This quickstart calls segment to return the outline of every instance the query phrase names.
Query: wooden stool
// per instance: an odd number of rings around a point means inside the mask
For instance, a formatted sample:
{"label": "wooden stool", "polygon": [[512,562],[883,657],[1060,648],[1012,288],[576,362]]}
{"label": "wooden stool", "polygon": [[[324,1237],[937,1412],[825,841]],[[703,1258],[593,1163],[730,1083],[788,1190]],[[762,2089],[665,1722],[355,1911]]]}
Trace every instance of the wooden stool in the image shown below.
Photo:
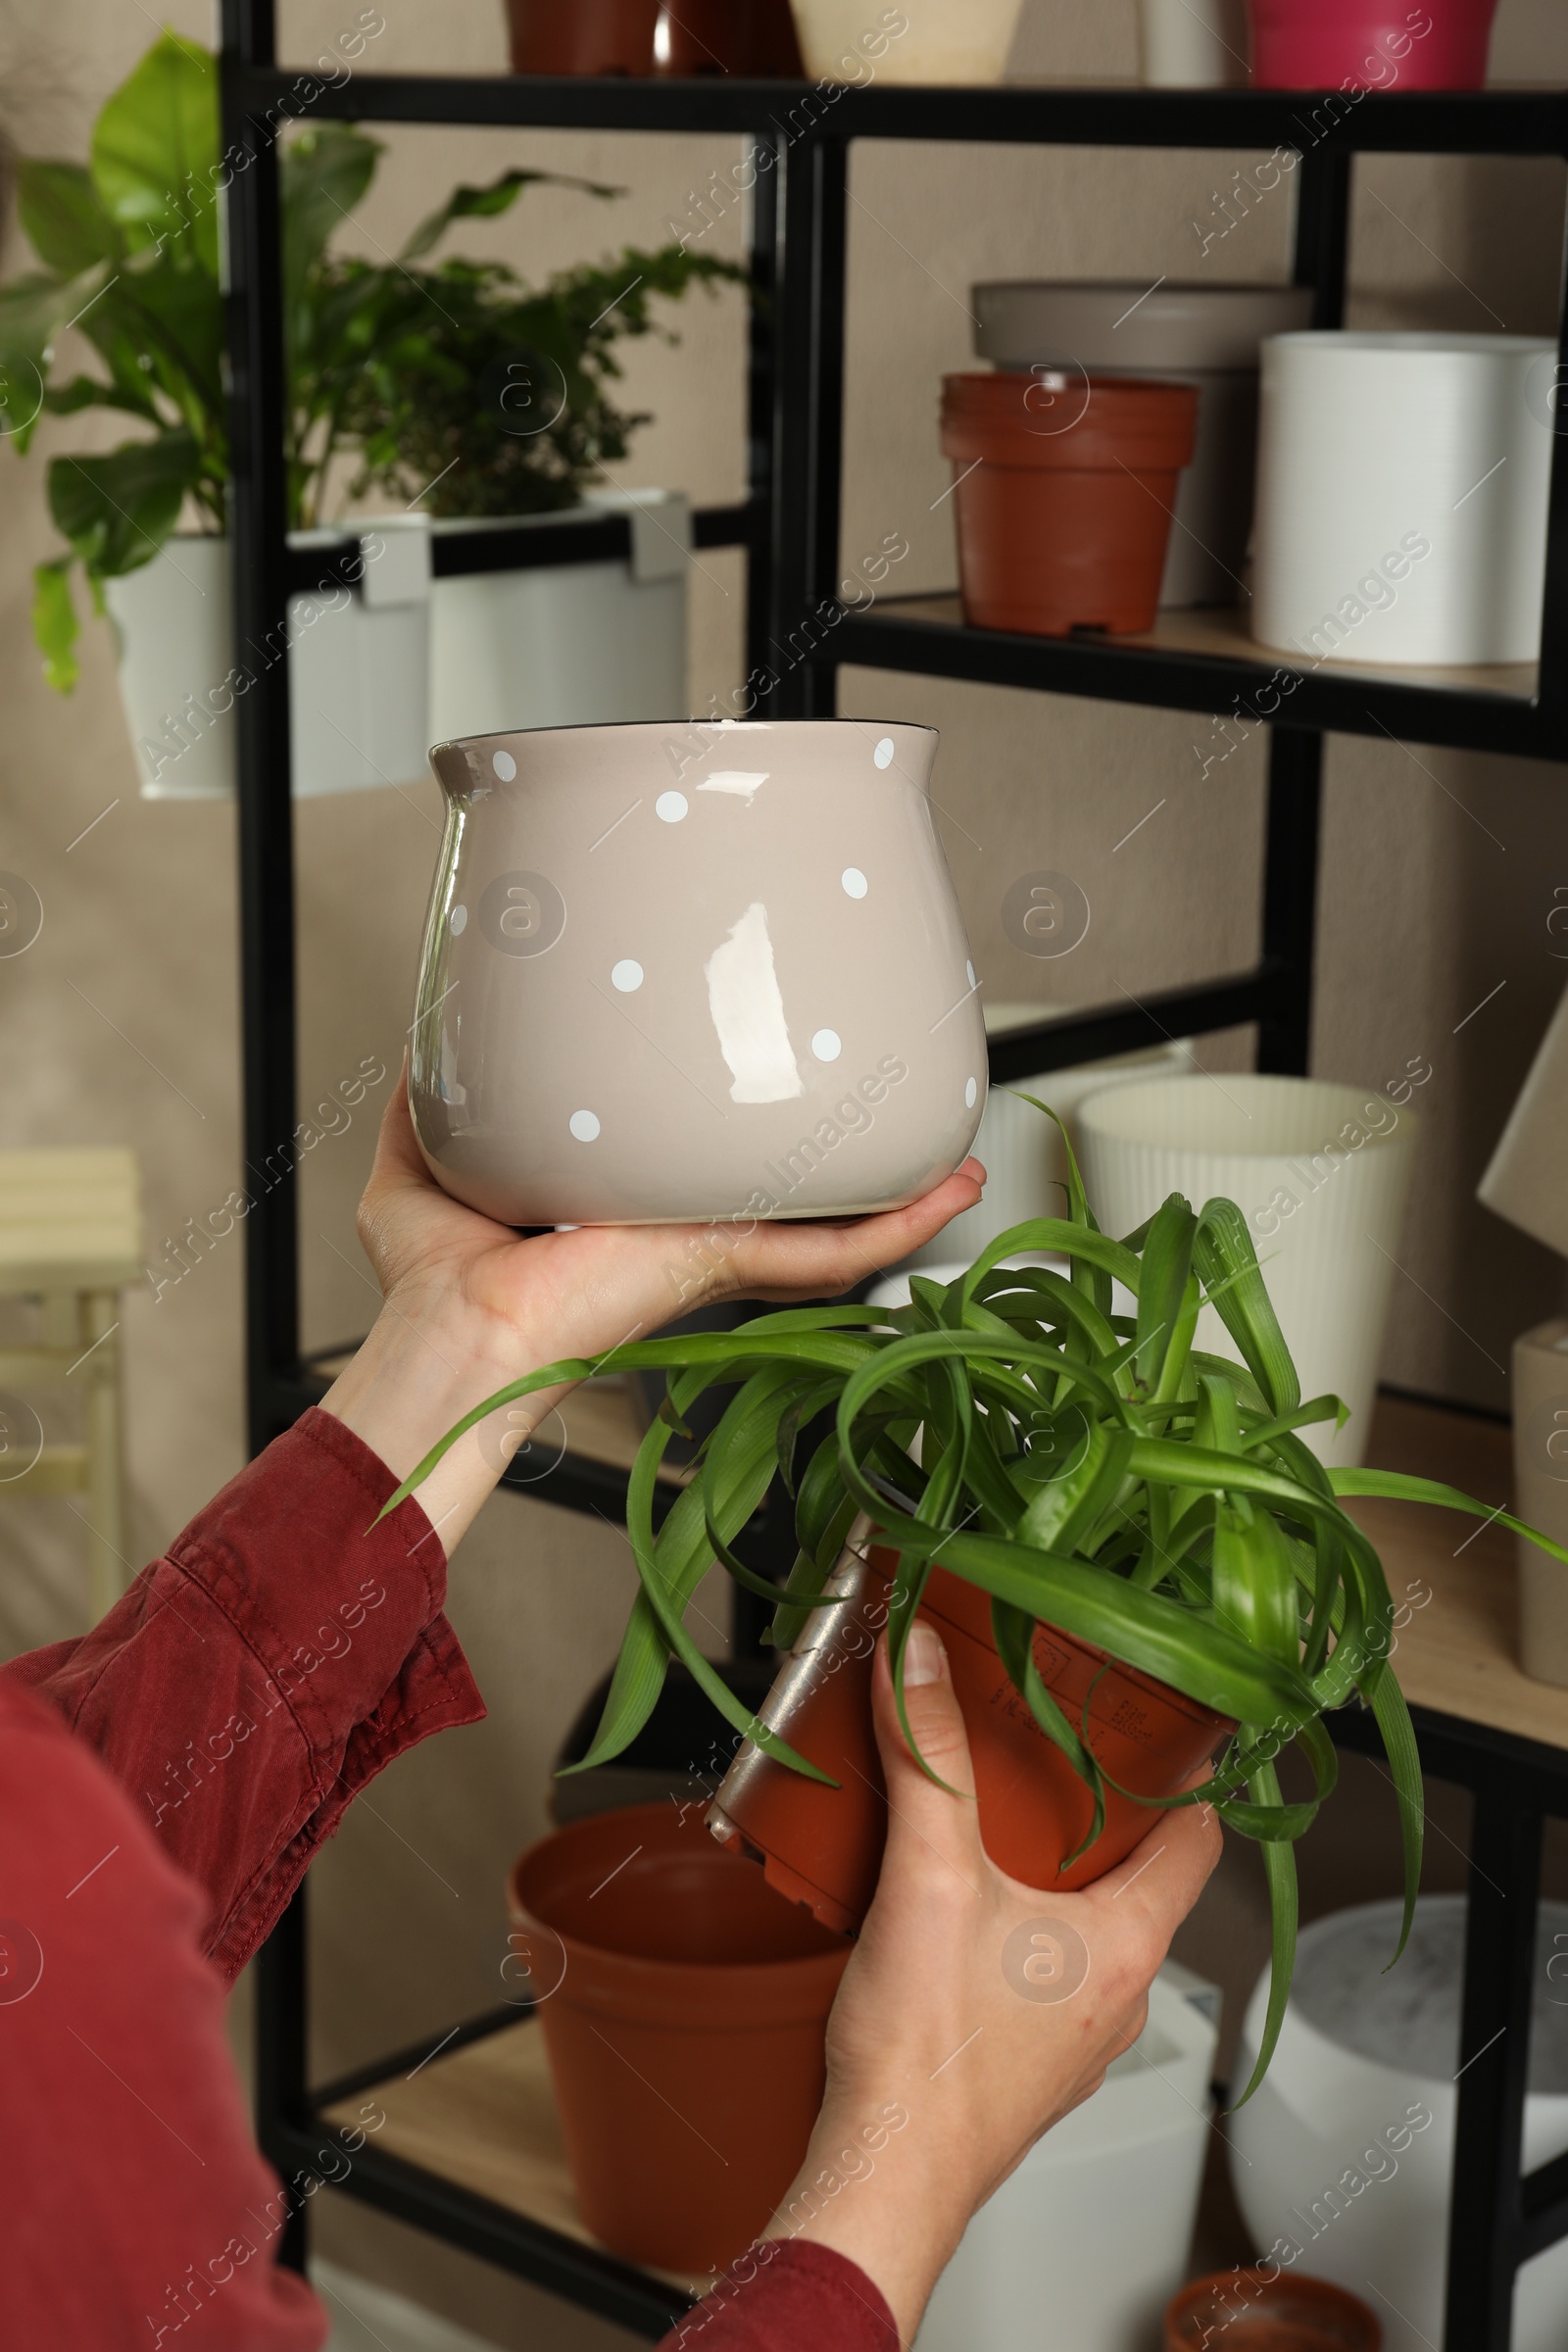
{"label": "wooden stool", "polygon": [[82,1393],[84,1440],[78,1444],[42,1446],[31,1411],[0,1397],[0,1501],[15,1495],[86,1494],[89,1535],[89,1620],[95,1623],[126,1587],[127,1571],[121,1370],[119,1292],[142,1275],[138,1166],[133,1152],[118,1148],[0,1152],[0,1297],[25,1298],[39,1309],[39,1345],[0,1348],[0,1391],[70,1384]]}

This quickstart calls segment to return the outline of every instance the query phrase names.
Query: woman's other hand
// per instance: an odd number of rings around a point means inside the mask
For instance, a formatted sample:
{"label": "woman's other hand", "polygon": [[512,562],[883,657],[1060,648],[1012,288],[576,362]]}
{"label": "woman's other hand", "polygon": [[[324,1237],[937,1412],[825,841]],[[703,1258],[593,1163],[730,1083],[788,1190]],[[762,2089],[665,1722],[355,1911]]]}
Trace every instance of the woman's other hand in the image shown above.
{"label": "woman's other hand", "polygon": [[929,2294],[970,2218],[1050,2127],[1099,2088],[1108,2063],[1136,2041],[1146,2020],[1148,1987],[1220,1854],[1220,1825],[1208,1806],[1162,1811],[1126,1862],[1082,1891],[1062,1894],[1024,1886],[1001,1873],[982,1847],[967,1740],[940,1638],[922,1621],[912,1630],[906,1662],[906,1712],[922,1757],[956,1794],[927,1778],[911,1756],[899,1726],[883,1642],[873,1678],[876,1727],[889,1796],[888,1841],[878,1890],[829,2022],[827,2092],[808,2154],[769,2234],[816,2239],[858,2263],[888,2298],[905,2343],[912,2341]]}

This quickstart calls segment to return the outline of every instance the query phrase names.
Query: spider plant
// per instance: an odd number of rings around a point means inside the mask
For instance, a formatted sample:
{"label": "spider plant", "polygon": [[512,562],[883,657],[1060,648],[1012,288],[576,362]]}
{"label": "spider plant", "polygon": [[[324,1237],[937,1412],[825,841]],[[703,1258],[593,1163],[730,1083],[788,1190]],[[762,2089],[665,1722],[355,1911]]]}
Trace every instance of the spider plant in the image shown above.
{"label": "spider plant", "polygon": [[[901,1558],[889,1622],[890,1659],[902,1717],[905,1645],[933,1561],[989,1593],[997,1651],[1042,1731],[1065,1753],[1096,1798],[1086,1848],[1100,1832],[1105,1783],[1082,1722],[1069,1722],[1042,1682],[1031,1654],[1036,1624],[1054,1625],[1164,1682],[1236,1725],[1204,1786],[1155,1804],[1206,1804],[1260,1848],[1272,1902],[1273,1965],[1267,2023],[1249,2097],[1271,2058],[1290,1989],[1298,1926],[1294,1849],[1336,1782],[1336,1754],[1322,1718],[1355,1700],[1375,1714],[1397,1794],[1405,1882],[1402,1953],[1420,1878],[1423,1785],[1411,1721],[1391,1665],[1394,1606],[1375,1547],[1342,1506],[1346,1496],[1400,1497],[1487,1515],[1486,1506],[1440,1483],[1372,1469],[1325,1469],[1299,1433],[1347,1414],[1332,1395],[1304,1400],[1240,1208],[1217,1197],[1196,1211],[1179,1194],[1122,1241],[1099,1230],[1069,1148],[1065,1216],[1030,1220],[1001,1235],[949,1286],[915,1276],[904,1310],[848,1304],[765,1313],[730,1332],[664,1338],[544,1367],[474,1408],[421,1462],[386,1507],[415,1490],[457,1437],[502,1404],[567,1380],[654,1365],[667,1370],[666,1403],[638,1448],[626,1517],[641,1585],[586,1768],[623,1751],[654,1709],[669,1658],[681,1660],[735,1730],[795,1770],[827,1779],[731,1692],[686,1630],[685,1611],[712,1561],[776,1603],[772,1642],[791,1644],[862,1513]],[[701,1454],[699,1473],[654,1531],[655,1475],[683,1415],[712,1383],[740,1384]],[[731,1544],[776,1478],[794,1496],[799,1561],[782,1590],[736,1559]],[[1203,1304],[1212,1304],[1237,1351],[1233,1359],[1193,1346]],[[1309,1769],[1312,1794],[1286,1796],[1277,1759],[1294,1745]],[[1048,1251],[1067,1260],[1067,1274],[1003,1261]],[[1494,1515],[1564,1559],[1568,1554],[1502,1512]],[[1134,1313],[1114,1311],[1113,1284],[1131,1296]]]}

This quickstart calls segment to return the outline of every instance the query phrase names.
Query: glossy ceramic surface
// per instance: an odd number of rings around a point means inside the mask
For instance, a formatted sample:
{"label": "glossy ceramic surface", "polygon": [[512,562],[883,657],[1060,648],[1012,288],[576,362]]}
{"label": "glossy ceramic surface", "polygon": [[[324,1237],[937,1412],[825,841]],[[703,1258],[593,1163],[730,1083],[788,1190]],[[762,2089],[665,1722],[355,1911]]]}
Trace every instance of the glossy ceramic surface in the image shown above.
{"label": "glossy ceramic surface", "polygon": [[655,723],[499,734],[437,747],[431,757],[449,807],[426,926],[410,1064],[410,1102],[423,1153],[447,1192],[508,1224],[736,1220],[866,1212],[914,1200],[962,1163],[984,1108],[988,1063],[978,986],[928,796],[937,736],[925,727],[853,720]]}

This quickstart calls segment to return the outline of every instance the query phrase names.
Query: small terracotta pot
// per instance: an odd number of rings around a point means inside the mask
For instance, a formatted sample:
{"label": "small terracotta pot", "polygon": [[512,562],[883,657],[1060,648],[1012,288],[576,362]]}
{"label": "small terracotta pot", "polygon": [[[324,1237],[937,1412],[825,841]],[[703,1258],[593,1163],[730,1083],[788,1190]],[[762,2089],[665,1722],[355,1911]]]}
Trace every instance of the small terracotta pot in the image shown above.
{"label": "small terracotta pot", "polygon": [[802,2162],[824,2088],[824,2026],[850,1952],[842,1941],[779,1900],[755,1871],[714,1845],[696,1811],[638,1805],[571,1822],[526,1850],[513,1869],[509,1889],[514,1947],[533,1981],[571,2176],[585,2224],[608,2248],[627,2260],[690,2275],[726,2268],[765,2226]]}
{"label": "small terracotta pot", "polygon": [[554,75],[689,76],[719,74],[761,78],[802,78],[804,72],[788,0],[508,0],[514,73]]}
{"label": "small terracotta pot", "polygon": [[[766,1881],[828,1926],[853,1935],[874,1895],[885,1837],[886,1795],[871,1715],[871,1661],[876,1638],[885,1624],[897,1557],[891,1550],[872,1548],[864,1567],[851,1555],[846,1579],[832,1588],[855,1596],[817,1612],[760,1712],[797,1751],[834,1776],[837,1789],[808,1780],[747,1744],[728,1773],[708,1818],[715,1838],[761,1860]],[[971,1744],[982,1841],[994,1862],[1020,1882],[1052,1892],[1081,1888],[1120,1862],[1156,1822],[1155,1812],[1107,1787],[1105,1823],[1096,1843],[1065,1872],[1058,1865],[1078,1846],[1092,1823],[1092,1798],[1066,1759],[1039,1728],[1008,1678],[992,1641],[989,1596],[938,1567],[928,1581],[922,1611],[942,1632]],[[1040,1627],[1033,1647],[1042,1678],[1076,1727],[1088,1700],[1091,1746],[1111,1779],[1145,1796],[1173,1795],[1233,1726],[1145,1674],[1117,1663],[1056,1629]]]}
{"label": "small terracotta pot", "polygon": [[1310,2276],[1280,2273],[1265,2280],[1260,2267],[1243,2272],[1217,2273],[1189,2282],[1170,2303],[1164,2317],[1163,2352],[1200,2352],[1200,2346],[1223,2342],[1226,2352],[1381,2352],[1383,2330],[1375,2312],[1341,2286]]}
{"label": "small terracotta pot", "polygon": [[1422,9],[1408,9],[1401,0],[1250,0],[1252,78],[1256,86],[1312,90],[1367,89],[1399,90],[1477,89],[1485,84],[1491,29],[1497,0],[1428,0]]}
{"label": "small terracotta pot", "polygon": [[1154,624],[1179,472],[1194,454],[1200,394],[1192,385],[1036,368],[1029,372],[964,373],[944,378],[942,447],[954,466],[962,610],[971,626],[1061,636],[1078,627],[1129,634]]}

